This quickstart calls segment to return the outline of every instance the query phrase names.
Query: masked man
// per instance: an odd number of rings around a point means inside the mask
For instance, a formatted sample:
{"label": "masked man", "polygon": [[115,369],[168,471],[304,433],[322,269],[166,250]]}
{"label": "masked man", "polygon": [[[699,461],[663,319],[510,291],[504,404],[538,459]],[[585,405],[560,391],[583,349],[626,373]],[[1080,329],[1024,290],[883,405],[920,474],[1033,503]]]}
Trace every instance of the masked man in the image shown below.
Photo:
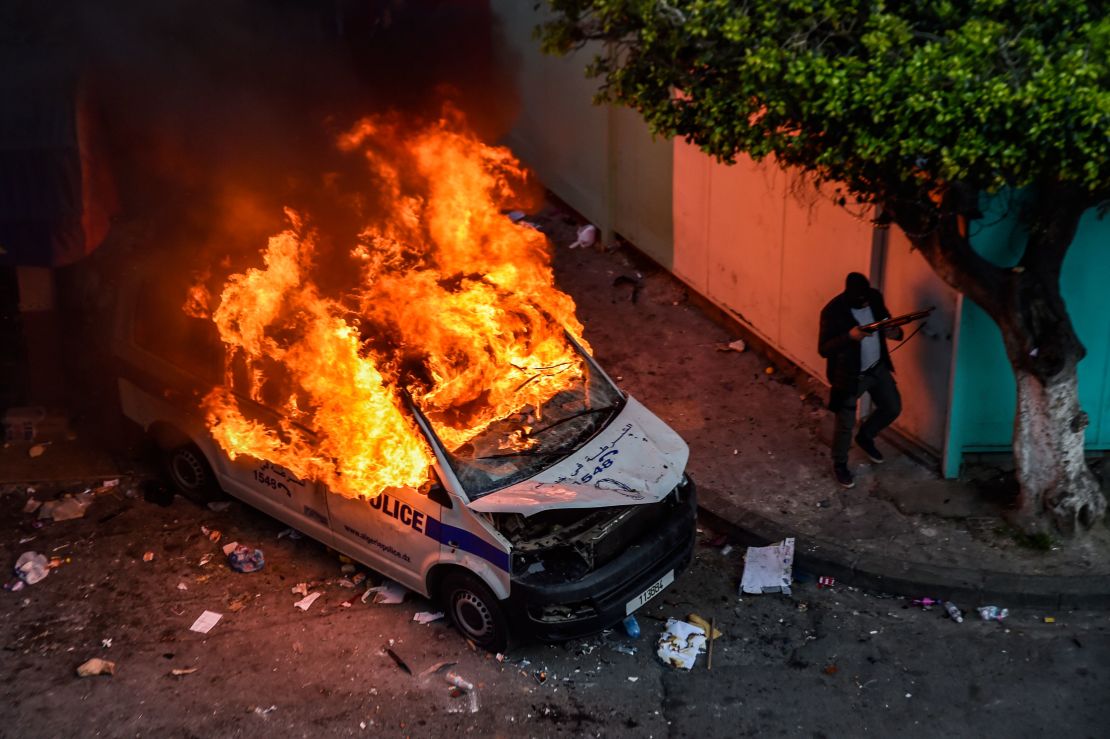
{"label": "masked man", "polygon": [[897,340],[902,338],[902,329],[898,327],[877,331],[864,331],[860,326],[891,317],[880,292],[872,288],[864,275],[854,272],[847,275],[844,292],[834,297],[821,311],[818,352],[827,360],[827,378],[832,386],[828,408],[837,415],[832,446],[833,474],[838,483],[847,489],[854,486],[853,476],[848,466],[848,455],[855,426],[858,399],[865,393],[869,393],[875,409],[862,424],[855,438],[857,445],[875,463],[882,463],[883,456],[875,444],[875,437],[901,413],[901,398],[892,374],[893,368],[886,343],[887,335]]}

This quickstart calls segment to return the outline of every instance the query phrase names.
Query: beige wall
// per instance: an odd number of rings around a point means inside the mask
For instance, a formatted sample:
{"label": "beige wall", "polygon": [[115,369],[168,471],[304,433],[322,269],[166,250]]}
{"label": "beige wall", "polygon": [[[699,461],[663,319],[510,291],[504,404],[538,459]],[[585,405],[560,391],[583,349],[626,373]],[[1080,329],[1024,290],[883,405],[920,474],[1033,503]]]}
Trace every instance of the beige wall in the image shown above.
{"label": "beige wall", "polygon": [[905,411],[897,425],[904,433],[936,452],[943,446],[955,297],[894,229],[887,238],[876,238],[870,223],[797,182],[772,162],[757,164],[742,156],[733,167],[719,164],[683,141],[655,141],[635,111],[592,106],[595,83],[584,78],[583,68],[594,53],[590,48],[564,60],[542,56],[530,35],[537,18],[529,3],[492,1],[506,34],[506,61],[516,70],[520,115],[506,141],[554,193],[599,227],[612,229],[672,271],[689,286],[724,309],[811,374],[824,379],[824,362],[817,353],[818,315],[825,303],[841,290],[848,271],[867,273],[884,291],[894,314],[937,304],[938,310],[922,333],[900,349],[894,357]]}

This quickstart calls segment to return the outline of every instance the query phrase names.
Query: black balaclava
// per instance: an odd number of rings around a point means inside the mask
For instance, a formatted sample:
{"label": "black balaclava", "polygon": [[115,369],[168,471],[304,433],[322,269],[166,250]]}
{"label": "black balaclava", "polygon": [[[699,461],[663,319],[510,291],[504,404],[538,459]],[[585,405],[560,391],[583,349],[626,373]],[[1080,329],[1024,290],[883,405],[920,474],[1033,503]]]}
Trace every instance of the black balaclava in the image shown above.
{"label": "black balaclava", "polygon": [[866,276],[857,272],[852,272],[847,275],[845,283],[845,293],[852,308],[862,308],[867,304],[871,291],[870,284]]}

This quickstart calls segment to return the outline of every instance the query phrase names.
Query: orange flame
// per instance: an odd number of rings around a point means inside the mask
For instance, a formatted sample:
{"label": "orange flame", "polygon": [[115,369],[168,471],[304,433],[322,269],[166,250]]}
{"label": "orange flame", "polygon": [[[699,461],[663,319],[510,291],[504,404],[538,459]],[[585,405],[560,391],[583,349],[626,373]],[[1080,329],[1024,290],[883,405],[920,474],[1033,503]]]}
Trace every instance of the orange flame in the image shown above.
{"label": "orange flame", "polygon": [[[299,476],[318,479],[345,496],[374,496],[391,487],[420,486],[434,457],[401,400],[403,387],[431,420],[446,447],[454,450],[498,420],[542,404],[583,376],[582,360],[565,339],[564,328],[581,341],[573,299],[555,288],[547,239],[532,227],[512,223],[501,211],[515,200],[526,173],[507,149],[483,145],[456,120],[445,120],[412,132],[384,119],[364,119],[339,139],[340,149],[364,156],[386,216],[371,220],[344,253],[340,270],[317,266],[318,236],[295,212],[287,210],[289,228],[269,240],[260,266],[229,277],[212,317],[228,350],[226,382],[204,398],[208,428],[231,458],[244,454],[281,465]],[[528,439],[519,436],[505,445],[525,446]]]}

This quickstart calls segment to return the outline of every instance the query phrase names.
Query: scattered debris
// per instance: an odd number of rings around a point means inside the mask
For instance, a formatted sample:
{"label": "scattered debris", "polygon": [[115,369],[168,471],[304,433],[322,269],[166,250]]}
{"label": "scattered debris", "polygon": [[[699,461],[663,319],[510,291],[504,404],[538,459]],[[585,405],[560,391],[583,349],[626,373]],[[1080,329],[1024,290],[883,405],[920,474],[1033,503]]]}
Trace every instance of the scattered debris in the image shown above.
{"label": "scattered debris", "polygon": [[27,551],[20,555],[14,566],[14,573],[20,579],[19,587],[10,587],[13,591],[21,588],[23,584],[33,585],[44,579],[49,573],[48,561],[45,556],[34,551]]}
{"label": "scattered debris", "polygon": [[214,626],[221,620],[222,614],[206,610],[194,621],[190,628],[191,631],[205,634],[209,633]]}
{"label": "scattered debris", "polygon": [[945,601],[943,604],[944,608],[947,613],[956,623],[963,623],[963,615],[959,608],[951,601]]}
{"label": "scattered debris", "polygon": [[385,652],[402,671],[411,676],[413,674],[411,669],[391,648],[383,647]]}
{"label": "scattered debris", "polygon": [[634,614],[630,614],[621,622],[628,636],[632,638],[638,638],[642,632]]}
{"label": "scattered debris", "polygon": [[1054,624],[1056,621],[1055,617],[1049,616],[1047,616],[1043,618],[1043,622],[1047,624]]}
{"label": "scattered debris", "polygon": [[413,621],[422,624],[427,624],[444,618],[444,612],[419,612],[413,615]]}
{"label": "scattered debris", "polygon": [[826,665],[823,669],[823,673],[830,676],[835,675],[838,671],[838,667],[835,663],[831,663]]}
{"label": "scattered debris", "polygon": [[727,350],[735,351],[736,352],[741,353],[745,351],[747,347],[746,342],[742,339],[738,339],[731,342],[727,345]]}
{"label": "scattered debris", "polygon": [[23,513],[28,514],[33,513],[39,509],[43,502],[38,500],[33,496],[30,496],[26,501],[22,511]]}
{"label": "scattered debris", "polygon": [[740,590],[741,594],[781,593],[787,595],[791,594],[792,573],[794,554],[794,538],[790,537],[776,544],[764,547],[748,547],[746,555]]}
{"label": "scattered debris", "polygon": [[546,671],[541,670],[539,671],[534,671],[532,676],[536,683],[541,685],[545,683],[548,679],[548,675]]}
{"label": "scattered debris", "polygon": [[637,651],[637,647],[620,642],[618,642],[611,645],[613,650],[620,653],[630,655],[635,655]]}
{"label": "scattered debris", "polygon": [[695,613],[691,613],[687,617],[686,621],[702,629],[704,633],[708,635],[708,640],[713,641],[723,636],[722,632],[716,629],[706,620]]}
{"label": "scattered debris", "polygon": [[237,541],[233,541],[224,545],[222,548],[223,553],[228,556],[238,548],[239,544]]}
{"label": "scattered debris", "polygon": [[727,556],[732,552],[734,548],[732,544],[726,544],[721,550],[721,556]]}
{"label": "scattered debris", "polygon": [[291,593],[295,595],[308,596],[308,590],[307,583],[301,582],[291,588]]}
{"label": "scattered debris", "polygon": [[263,568],[265,563],[263,553],[261,549],[252,549],[246,546],[240,546],[236,547],[228,556],[228,562],[230,567],[237,572],[244,573],[250,573],[258,571]]}
{"label": "scattered debris", "polygon": [[177,585],[177,589],[183,591],[187,591],[188,589],[188,585],[184,582],[179,582]]}
{"label": "scattered debris", "polygon": [[155,556],[153,551],[148,551],[144,553],[142,558],[144,562],[152,562]]}
{"label": "scattered debris", "polygon": [[56,522],[83,518],[87,509],[96,497],[87,491],[76,495],[68,494],[57,500],[44,502],[38,509],[38,519],[43,520],[50,519]]}
{"label": "scattered debris", "polygon": [[696,660],[697,654],[703,650],[706,643],[706,636],[704,631],[698,626],[673,618],[669,618],[666,623],[666,628],[658,641],[657,654],[664,662],[673,666],[688,670],[692,668]]}
{"label": "scattered debris", "polygon": [[471,691],[474,689],[474,685],[463,678],[456,672],[452,670],[446,673],[444,676],[445,681],[449,684],[466,691]]}
{"label": "scattered debris", "polygon": [[264,717],[276,710],[277,706],[276,705],[272,705],[266,708],[258,706],[253,708],[253,713]]}
{"label": "scattered debris", "polygon": [[172,676],[179,677],[191,674],[199,670],[195,666],[190,668],[174,668],[170,671]]}
{"label": "scattered debris", "polygon": [[455,666],[458,662],[445,661],[439,662],[427,668],[418,675],[422,679],[429,677],[430,675],[439,673],[448,668]]}
{"label": "scattered debris", "polygon": [[230,501],[214,501],[207,504],[207,508],[215,512],[224,512],[230,507],[231,503]]}
{"label": "scattered debris", "polygon": [[287,528],[278,533],[277,538],[280,539],[287,537],[291,540],[299,540],[303,538],[303,534],[295,529],[291,528]]}
{"label": "scattered debris", "polygon": [[315,592],[306,596],[294,604],[295,607],[300,609],[306,612],[321,595],[321,592]]}
{"label": "scattered debris", "polygon": [[210,529],[206,526],[202,526],[201,529],[202,533],[211,541],[214,543],[218,543],[223,534],[218,530],[214,529]]}
{"label": "scattered debris", "polygon": [[597,243],[599,233],[597,227],[591,224],[588,224],[580,227],[577,231],[577,240],[569,246],[569,249],[590,247]]}
{"label": "scattered debris", "polygon": [[978,612],[982,620],[987,621],[1001,621],[1008,617],[1009,613],[1008,609],[993,606],[985,606],[978,608]]}
{"label": "scattered debris", "polygon": [[373,603],[378,604],[398,604],[403,602],[408,592],[406,588],[393,580],[386,580],[382,585],[368,588],[362,596],[362,602],[366,603],[370,593],[374,593]]}
{"label": "scattered debris", "polygon": [[198,566],[202,567],[206,565],[210,562],[213,557],[213,554],[204,554],[198,562]]}
{"label": "scattered debris", "polygon": [[835,578],[828,576],[819,576],[817,584],[818,589],[831,588],[835,585]]}
{"label": "scattered debris", "polygon": [[106,649],[111,648],[113,642],[112,638],[106,638],[101,640],[101,646]]}
{"label": "scattered debris", "polygon": [[100,658],[91,658],[77,667],[76,672],[79,677],[87,677],[101,675],[115,675],[116,665],[113,661],[104,660]]}
{"label": "scattered debris", "polygon": [[940,601],[929,597],[915,599],[911,602],[915,605],[921,606],[924,610],[928,610],[931,606],[940,604]]}
{"label": "scattered debris", "polygon": [[28,451],[28,456],[31,458],[36,458],[41,456],[45,451],[47,445],[51,442],[45,442],[32,446]]}

